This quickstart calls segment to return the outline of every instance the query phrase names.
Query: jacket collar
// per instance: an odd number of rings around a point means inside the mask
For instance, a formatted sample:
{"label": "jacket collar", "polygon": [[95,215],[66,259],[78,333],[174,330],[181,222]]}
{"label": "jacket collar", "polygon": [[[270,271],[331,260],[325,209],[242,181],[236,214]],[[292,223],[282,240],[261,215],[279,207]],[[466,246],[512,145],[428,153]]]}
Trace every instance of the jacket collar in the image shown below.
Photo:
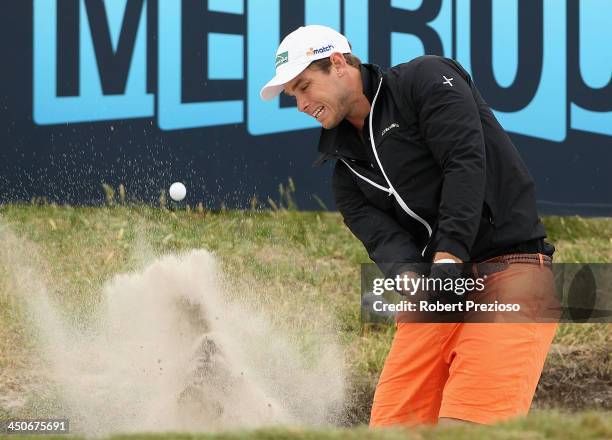
{"label": "jacket collar", "polygon": [[[322,129],[318,146],[319,156],[312,166],[317,166],[335,157],[340,157],[359,160],[369,160],[366,151],[357,147],[362,145],[360,141],[359,137],[355,129],[347,120],[343,120],[338,126],[332,129]],[[361,64],[359,68],[361,75],[364,94],[371,103],[377,86],[379,81],[382,76],[382,72],[379,66],[372,64]]]}

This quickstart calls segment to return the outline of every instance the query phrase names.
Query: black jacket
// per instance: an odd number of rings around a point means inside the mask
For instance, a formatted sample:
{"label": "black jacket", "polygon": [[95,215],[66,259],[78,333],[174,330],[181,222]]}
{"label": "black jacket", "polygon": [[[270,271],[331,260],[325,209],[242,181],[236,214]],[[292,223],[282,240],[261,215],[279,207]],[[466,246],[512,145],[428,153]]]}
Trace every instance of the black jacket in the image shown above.
{"label": "black jacket", "polygon": [[322,131],[319,147],[321,155],[317,163],[333,158],[337,159],[333,175],[333,188],[336,204],[350,230],[362,241],[371,259],[377,263],[409,263],[430,261],[436,251],[448,252],[466,261],[479,261],[509,252],[527,242],[539,242],[547,235],[537,215],[533,180],[513,144],[479,93],[467,72],[456,61],[436,56],[423,56],[383,72],[378,66],[365,64],[360,67],[364,92],[372,107],[361,134],[345,120],[336,128]]}

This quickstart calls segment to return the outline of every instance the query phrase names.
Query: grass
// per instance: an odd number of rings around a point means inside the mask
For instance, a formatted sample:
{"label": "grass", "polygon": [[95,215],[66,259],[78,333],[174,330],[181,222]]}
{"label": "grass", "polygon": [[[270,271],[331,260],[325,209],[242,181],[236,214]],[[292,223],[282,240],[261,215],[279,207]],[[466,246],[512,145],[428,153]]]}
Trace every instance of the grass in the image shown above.
{"label": "grass", "polygon": [[545,217],[543,222],[550,237],[557,249],[555,260],[559,262],[572,263],[608,263],[612,262],[612,222],[608,219],[587,219],[580,217]]}
{"label": "grass", "polygon": [[[536,412],[527,418],[519,419],[491,426],[471,426],[406,429],[397,428],[372,430],[362,427],[350,429],[332,429],[322,430],[291,428],[279,428],[218,434],[179,434],[175,433],[159,434],[150,434],[116,435],[108,438],[115,440],[154,440],[158,439],[173,440],[277,440],[289,439],[310,440],[318,439],[326,440],[357,440],[361,439],[382,440],[521,440],[538,440],[542,439],[571,440],[607,439],[612,438],[612,419],[606,413],[596,412],[587,412],[576,415],[572,415],[556,412]],[[81,437],[69,436],[50,436],[36,435],[34,436],[19,436],[20,439],[78,439]]]}
{"label": "grass", "polygon": [[[115,274],[135,269],[142,263],[139,256],[148,253],[164,254],[202,247],[216,253],[233,289],[250,292],[256,286],[279,307],[289,307],[295,302],[328,309],[351,361],[352,393],[358,397],[351,409],[352,423],[362,423],[367,420],[372,393],[393,335],[393,328],[386,326],[361,324],[359,318],[360,263],[369,261],[364,249],[343,224],[340,215],[330,212],[300,212],[292,210],[210,212],[202,210],[171,210],[139,206],[119,205],[95,208],[46,205],[0,205],[0,224],[7,223],[17,236],[27,239],[30,254],[56,283],[56,294],[67,311],[78,312],[84,303],[95,303],[101,286]],[[610,409],[611,358],[612,333],[608,324],[562,324],[556,336],[535,401],[539,407],[558,406],[569,408],[598,407],[596,387],[608,397],[602,406]],[[612,262],[612,220],[549,217],[544,219],[551,240],[557,247],[556,262]],[[5,292],[11,288],[0,268],[0,396],[4,385],[18,387],[20,372],[28,368],[27,354],[31,347],[27,324]],[[586,416],[566,421],[579,425],[600,416]],[[253,434],[254,438],[286,438],[270,430],[270,434]],[[509,430],[531,426],[529,419]],[[295,432],[295,438],[311,438],[308,433]],[[553,438],[532,436],[519,438]]]}

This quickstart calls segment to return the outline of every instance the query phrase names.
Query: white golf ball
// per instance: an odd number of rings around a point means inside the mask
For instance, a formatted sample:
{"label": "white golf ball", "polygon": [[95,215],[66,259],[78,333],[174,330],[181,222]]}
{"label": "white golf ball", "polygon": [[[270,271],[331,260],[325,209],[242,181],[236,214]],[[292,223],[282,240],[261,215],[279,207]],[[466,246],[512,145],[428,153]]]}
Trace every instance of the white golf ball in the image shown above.
{"label": "white golf ball", "polygon": [[180,182],[175,182],[170,186],[169,190],[169,194],[171,198],[175,201],[180,201],[184,199],[186,195],[186,188],[184,184]]}

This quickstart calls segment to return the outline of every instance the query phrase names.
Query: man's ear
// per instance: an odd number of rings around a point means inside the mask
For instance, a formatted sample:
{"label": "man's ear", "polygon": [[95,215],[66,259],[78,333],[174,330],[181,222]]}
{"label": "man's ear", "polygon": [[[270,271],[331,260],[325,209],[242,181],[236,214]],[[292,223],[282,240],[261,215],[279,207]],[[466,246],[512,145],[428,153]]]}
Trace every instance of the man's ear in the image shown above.
{"label": "man's ear", "polygon": [[337,52],[335,52],[330,55],[330,59],[332,66],[331,65],[332,70],[337,71],[335,72],[343,76],[344,70],[346,66],[346,61],[344,57],[341,53]]}

